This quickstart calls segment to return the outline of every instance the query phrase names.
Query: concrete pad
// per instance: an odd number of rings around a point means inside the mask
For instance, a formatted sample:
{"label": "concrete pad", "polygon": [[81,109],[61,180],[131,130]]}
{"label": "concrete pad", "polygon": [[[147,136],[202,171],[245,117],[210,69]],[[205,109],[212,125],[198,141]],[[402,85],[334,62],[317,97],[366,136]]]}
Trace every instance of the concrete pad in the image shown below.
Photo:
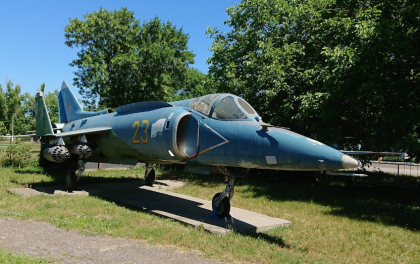
{"label": "concrete pad", "polygon": [[85,195],[98,196],[124,204],[134,208],[138,208],[147,210],[157,215],[165,217],[199,228],[203,228],[208,231],[217,234],[226,234],[234,230],[242,232],[250,232],[257,233],[283,226],[284,227],[290,226],[291,222],[283,219],[275,218],[231,206],[231,218],[224,219],[220,219],[213,215],[211,201],[196,198],[167,191],[173,188],[177,188],[182,187],[183,183],[174,181],[164,180],[156,182],[153,187],[145,186],[139,186],[139,182],[135,181],[115,183],[107,183],[87,185],[81,185],[82,191],[76,191],[72,193],[65,192],[65,187],[49,186],[32,188],[21,188],[7,189],[10,192],[28,197],[36,194],[57,195]]}

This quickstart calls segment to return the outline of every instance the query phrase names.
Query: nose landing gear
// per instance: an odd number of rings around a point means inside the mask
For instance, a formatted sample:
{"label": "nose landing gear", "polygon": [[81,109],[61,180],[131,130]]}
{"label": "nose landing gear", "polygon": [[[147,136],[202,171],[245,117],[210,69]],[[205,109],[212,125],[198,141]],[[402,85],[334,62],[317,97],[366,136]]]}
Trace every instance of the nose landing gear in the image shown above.
{"label": "nose landing gear", "polygon": [[230,200],[233,198],[234,194],[234,184],[235,176],[227,170],[223,170],[220,168],[218,169],[224,174],[225,178],[226,187],[224,191],[220,193],[215,194],[212,200],[212,205],[213,211],[217,217],[222,218],[229,217],[230,215]]}

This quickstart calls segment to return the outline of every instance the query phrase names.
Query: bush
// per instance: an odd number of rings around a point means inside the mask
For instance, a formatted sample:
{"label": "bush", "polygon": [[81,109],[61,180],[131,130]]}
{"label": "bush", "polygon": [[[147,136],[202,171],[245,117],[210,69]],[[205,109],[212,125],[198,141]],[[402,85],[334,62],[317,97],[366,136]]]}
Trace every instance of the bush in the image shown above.
{"label": "bush", "polygon": [[17,139],[14,143],[9,145],[4,153],[4,154],[0,161],[0,165],[2,166],[23,167],[27,165],[31,162],[31,157],[29,153],[29,148],[21,143],[19,139]]}

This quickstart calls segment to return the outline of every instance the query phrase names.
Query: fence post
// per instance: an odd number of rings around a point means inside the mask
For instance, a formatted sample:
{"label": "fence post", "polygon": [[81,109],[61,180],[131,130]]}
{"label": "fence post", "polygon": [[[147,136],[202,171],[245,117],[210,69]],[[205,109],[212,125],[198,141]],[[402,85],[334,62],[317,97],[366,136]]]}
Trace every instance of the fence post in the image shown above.
{"label": "fence post", "polygon": [[399,187],[399,168],[400,164],[397,164],[398,168],[397,166],[397,187]]}

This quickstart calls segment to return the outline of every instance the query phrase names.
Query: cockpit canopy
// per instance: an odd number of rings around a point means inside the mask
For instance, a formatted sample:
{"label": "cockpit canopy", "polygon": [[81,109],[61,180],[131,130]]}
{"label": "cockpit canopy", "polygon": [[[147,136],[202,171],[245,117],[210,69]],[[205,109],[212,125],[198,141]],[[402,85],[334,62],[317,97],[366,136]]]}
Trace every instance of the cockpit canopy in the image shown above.
{"label": "cockpit canopy", "polygon": [[203,114],[216,119],[227,120],[246,120],[259,121],[260,119],[256,111],[252,107],[251,105],[241,98],[230,94],[211,94],[208,95],[192,99],[189,105],[189,107]]}

